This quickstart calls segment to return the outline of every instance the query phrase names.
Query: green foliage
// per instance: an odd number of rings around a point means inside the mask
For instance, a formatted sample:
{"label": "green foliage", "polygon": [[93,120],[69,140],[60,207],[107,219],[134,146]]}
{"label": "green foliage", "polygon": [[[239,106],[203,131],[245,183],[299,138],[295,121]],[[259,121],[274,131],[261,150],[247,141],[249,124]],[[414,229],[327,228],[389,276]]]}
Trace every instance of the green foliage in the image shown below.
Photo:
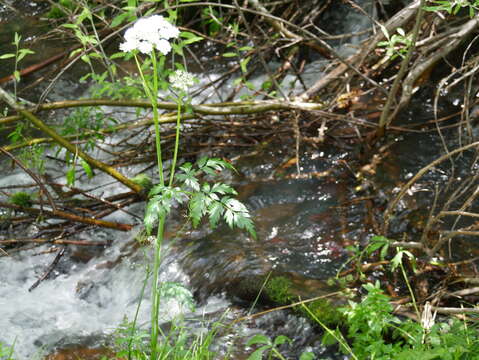
{"label": "green foliage", "polygon": [[[248,70],[248,65],[252,58],[249,52],[254,48],[248,45],[244,46],[240,46],[237,41],[233,40],[226,44],[226,47],[230,50],[223,53],[222,56],[226,58],[234,58],[238,61],[240,68],[241,72],[241,76],[233,81],[233,85],[237,86],[244,85],[249,91],[255,92],[256,90],[254,84],[247,80]],[[233,23],[229,25],[229,29],[234,39],[238,38],[239,30],[239,23]],[[241,96],[241,100],[247,100],[253,98],[253,96],[249,94]]]}
{"label": "green foliage", "polygon": [[187,196],[185,192],[180,188],[161,185],[155,185],[150,191],[149,196],[150,198],[146,208],[144,220],[144,224],[148,234],[152,232],[153,227],[160,219],[164,219],[169,213],[172,206],[175,202],[180,204],[184,202]]}
{"label": "green foliage", "polygon": [[147,340],[149,337],[149,332],[139,329],[135,325],[135,323],[131,323],[125,318],[122,324],[117,328],[115,336],[115,340],[116,348],[118,349],[117,353],[117,357],[121,358],[136,359],[147,359],[147,352],[145,351]]}
{"label": "green foliage", "polygon": [[[342,266],[345,267],[348,263],[355,262],[357,265],[357,271],[362,279],[365,275],[362,273],[361,266],[363,259],[371,256],[374,252],[379,251],[379,256],[381,260],[384,260],[388,253],[390,245],[389,245],[391,240],[383,236],[372,236],[369,240],[367,245],[363,249],[358,245],[351,246],[345,247],[351,254],[347,262]],[[344,279],[339,279],[339,281],[344,282]]]}
{"label": "green foliage", "polygon": [[14,82],[13,80],[14,88],[14,95],[16,99],[17,93],[17,83],[20,82],[20,72],[18,68],[19,63],[29,54],[34,54],[34,51],[27,48],[20,48],[21,36],[15,31],[14,38],[12,43],[15,47],[15,53],[7,53],[0,55],[0,60],[14,58],[14,69],[13,74]]}
{"label": "green foliage", "polygon": [[288,304],[296,300],[296,297],[292,295],[291,290],[292,283],[291,280],[283,276],[277,276],[270,279],[267,283],[265,287],[265,291],[268,297],[273,301],[278,304]]}
{"label": "green foliage", "polygon": [[[104,127],[106,120],[113,120],[110,118],[106,118],[105,115],[101,109],[97,107],[80,107],[73,110],[65,119],[65,120],[61,126],[61,133],[63,136],[72,135],[76,135],[81,138],[85,136],[83,134],[89,130],[96,132]],[[100,133],[96,133],[92,135],[97,139],[102,139],[103,137]],[[92,134],[90,134],[89,139]]]}
{"label": "green foliage", "polygon": [[445,11],[450,14],[455,15],[463,8],[468,8],[469,14],[471,18],[475,16],[475,12],[479,10],[479,0],[454,0],[456,1],[448,0],[434,0],[432,1],[428,1],[432,4],[424,7],[424,10],[436,12],[441,11]]}
{"label": "green foliage", "polygon": [[[82,80],[86,80],[89,78],[93,81],[93,85],[91,89],[92,93],[92,97],[97,99],[108,98],[115,100],[127,99],[130,100],[141,99],[144,95],[141,80],[136,77],[126,76],[121,79],[121,81],[116,80],[114,81],[108,79],[108,73],[106,71],[100,74],[90,73],[83,77]],[[113,54],[109,59],[115,59],[117,54]]]}
{"label": "green foliage", "polygon": [[67,10],[74,10],[75,8],[73,1],[69,0],[59,0],[56,5],[52,6],[46,15],[46,17],[50,18],[51,19],[58,19],[67,16]]}
{"label": "green foliage", "polygon": [[43,174],[45,170],[45,162],[43,156],[45,151],[45,147],[40,144],[35,144],[23,149],[20,152],[19,158],[27,168],[38,170],[37,171],[41,174]]}
{"label": "green foliage", "polygon": [[215,9],[213,9],[210,4],[208,7],[204,7],[201,12],[202,23],[207,26],[209,36],[216,36],[221,30],[223,26],[223,20],[218,11]]}
{"label": "green foliage", "polygon": [[[209,349],[216,334],[216,324],[208,332],[194,336],[190,335],[187,328],[179,321],[172,321],[168,335],[162,333],[157,349],[157,360],[211,360],[215,358],[213,353]],[[130,323],[125,319],[123,323],[116,331],[115,342],[117,349],[116,358],[140,360],[145,360],[150,358],[149,350],[147,341],[149,337],[149,332],[139,329],[132,323]]]}
{"label": "green foliage", "polygon": [[235,190],[227,184],[221,183],[214,183],[212,184],[205,182],[200,186],[199,177],[203,175],[214,177],[220,172],[226,169],[234,170],[233,166],[227,162],[220,159],[203,157],[199,159],[195,167],[191,163],[187,163],[180,167],[181,172],[177,174],[177,179],[187,188],[191,189],[191,195],[189,205],[189,215],[192,221],[193,226],[197,226],[204,216],[208,216],[211,228],[215,228],[222,217],[231,228],[236,227],[247,230],[253,238],[256,238],[256,233],[249,213],[246,207],[239,201],[231,197],[238,194]]}
{"label": "green foliage", "polygon": [[355,359],[361,360],[374,359],[380,360],[393,359],[402,359],[406,360],[413,359],[458,359],[469,360],[476,359],[479,352],[479,334],[475,326],[469,326],[465,323],[455,319],[445,323],[435,323],[430,329],[423,328],[421,324],[408,320],[402,320],[392,314],[393,309],[390,303],[390,299],[380,288],[379,283],[363,285],[368,293],[360,303],[350,302],[349,306],[338,309],[346,316],[345,325],[348,329],[347,336],[351,344],[350,348],[339,330],[334,331],[326,327],[327,331],[322,340],[326,345],[339,342],[341,350],[351,355]]}
{"label": "green foliage", "polygon": [[17,122],[17,123],[14,130],[7,135],[9,136],[7,136],[12,144],[15,144],[19,142],[24,139],[24,137],[23,133],[25,129],[26,126],[25,123],[20,121],[21,122]]}
{"label": "green foliage", "polygon": [[288,337],[281,335],[276,337],[273,341],[268,337],[261,334],[257,334],[248,341],[246,345],[248,346],[257,345],[262,345],[252,353],[248,358],[248,360],[259,360],[263,359],[263,355],[268,354],[273,354],[281,359],[285,359],[280,353],[277,348],[278,346],[288,342],[290,345],[292,341]]}
{"label": "green foliage", "polygon": [[1,342],[0,343],[0,360],[14,360],[13,355],[14,350],[13,346],[9,346],[4,344]]}
{"label": "green foliage", "polygon": [[370,284],[363,285],[368,292],[368,296],[360,303],[350,302],[349,307],[340,309],[345,315],[347,319],[348,329],[348,337],[354,340],[352,346],[355,355],[360,359],[375,358],[391,358],[393,354],[397,352],[396,347],[402,346],[397,342],[390,344],[385,342],[384,338],[389,330],[400,323],[399,319],[391,314],[393,309],[389,302],[389,299],[381,290],[378,283],[374,285]]}
{"label": "green foliage", "polygon": [[[287,360],[281,353],[278,348],[280,346],[284,344],[292,345],[292,340],[284,335],[280,335],[272,340],[268,337],[262,334],[258,334],[249,339],[246,346],[260,345],[246,360],[260,360],[267,356],[267,359],[278,358],[283,360]],[[311,360],[315,359],[314,354],[310,352],[303,352],[298,360]]]}
{"label": "green foliage", "polygon": [[147,174],[141,173],[132,178],[131,180],[135,183],[143,187],[145,190],[150,191],[153,185],[152,182],[152,180]]}
{"label": "green foliage", "polygon": [[190,312],[195,310],[195,302],[192,293],[183,285],[179,283],[175,282],[163,282],[160,286],[159,290],[161,298],[166,299],[173,299],[177,301],[182,305],[186,306]]}
{"label": "green foliage", "polygon": [[33,202],[32,195],[26,192],[21,191],[15,193],[11,195],[9,201],[13,204],[24,207],[31,207]]}
{"label": "green foliage", "polygon": [[330,300],[326,299],[318,299],[303,305],[305,306],[298,309],[308,318],[314,322],[316,318],[321,319],[322,323],[326,325],[326,326],[335,327],[344,323],[345,317],[339,310],[338,312],[337,306],[334,306]]}
{"label": "green foliage", "polygon": [[404,58],[409,50],[412,44],[412,34],[406,35],[405,31],[401,28],[396,29],[397,33],[390,36],[387,30],[384,26],[381,26],[381,29],[387,40],[379,42],[378,45],[380,47],[384,47],[386,50],[386,57],[391,59],[391,60],[399,56],[400,57]]}
{"label": "green foliage", "polygon": [[253,238],[257,238],[254,226],[247,208],[239,201],[231,197],[238,193],[230,186],[223,183],[214,183],[204,182],[200,184],[200,176],[215,177],[220,172],[226,169],[234,169],[229,163],[220,159],[203,157],[196,164],[186,163],[180,167],[180,172],[175,176],[179,186],[175,187],[162,185],[157,185],[152,188],[149,194],[150,199],[147,205],[144,222],[146,229],[150,233],[153,227],[160,219],[168,214],[174,204],[188,203],[188,215],[194,227],[198,226],[204,216],[208,217],[210,226],[215,229],[220,219],[224,219],[229,226],[247,230]]}

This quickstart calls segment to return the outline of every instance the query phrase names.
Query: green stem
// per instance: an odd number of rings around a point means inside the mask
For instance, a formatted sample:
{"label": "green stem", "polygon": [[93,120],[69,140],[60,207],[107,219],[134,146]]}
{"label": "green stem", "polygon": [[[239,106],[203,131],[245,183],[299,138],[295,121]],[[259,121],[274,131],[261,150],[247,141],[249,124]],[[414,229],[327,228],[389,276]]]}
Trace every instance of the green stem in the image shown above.
{"label": "green stem", "polygon": [[145,92],[150,101],[152,107],[153,115],[153,120],[155,132],[155,142],[157,157],[158,170],[160,182],[161,185],[164,185],[163,166],[162,160],[161,145],[161,138],[159,125],[158,104],[157,96],[158,94],[158,71],[157,66],[156,55],[153,50],[150,55],[152,60],[153,68],[153,90],[149,87],[136,54],[134,56],[140,75]]}
{"label": "green stem", "polygon": [[322,322],[321,321],[303,302],[302,304],[301,304],[306,311],[313,319],[315,321],[331,336],[339,343],[341,347],[349,353],[354,360],[359,360],[357,356],[353,353],[353,351],[347,342],[339,331],[336,331],[332,330]]}
{"label": "green stem", "polygon": [[272,351],[276,356],[277,357],[282,360],[286,360],[284,356],[275,348],[273,346]]}
{"label": "green stem", "polygon": [[158,169],[160,181],[160,185],[164,185],[163,165],[162,158],[161,141],[159,124],[158,103],[158,92],[159,88],[158,83],[158,66],[155,51],[151,51],[151,56],[153,67],[153,93],[150,98],[152,105],[153,113],[153,117],[155,132],[155,138],[157,157]]}
{"label": "green stem", "polygon": [[171,187],[173,183],[176,164],[177,163],[177,159],[179,146],[180,133],[181,117],[181,106],[182,100],[178,97],[177,103],[178,107],[177,112],[176,133],[175,140],[175,145],[173,158],[171,167],[169,185]]}
{"label": "green stem", "polygon": [[156,101],[151,101],[153,100],[151,92],[151,90],[148,86],[148,84],[146,80],[137,56],[138,55],[134,54],[135,61],[140,74],[140,76],[142,80],[142,84],[145,92],[147,96],[152,104],[151,104],[153,107],[153,103],[156,103]]}
{"label": "green stem", "polygon": [[417,316],[420,321],[421,318],[421,314],[418,308],[414,294],[406,273],[405,269],[402,263],[402,262],[399,263],[401,270],[402,274],[404,278],[408,289],[410,293],[412,302]]}
{"label": "green stem", "polygon": [[[165,216],[160,216],[154,250],[154,262],[152,284],[151,332],[150,344],[151,350],[150,360],[156,360],[157,356],[157,349],[159,329],[158,325],[160,301],[161,299],[158,286],[158,277],[161,261],[161,250],[164,234]],[[158,103],[157,97],[159,88],[158,79],[158,64],[155,51],[152,51],[150,55],[153,67],[153,81],[152,88],[150,89],[140,66],[137,56],[135,55],[136,62],[139,69],[145,91],[151,102],[153,114],[153,120],[155,132],[155,141],[157,157],[158,170],[160,185],[164,186],[164,180],[162,156],[161,143],[161,137],[159,124]],[[160,60],[160,68],[162,68],[162,64]]]}
{"label": "green stem", "polygon": [[131,330],[130,339],[128,345],[128,360],[132,360],[133,359],[132,354],[132,347],[134,336],[136,329],[138,317],[142,301],[144,297],[144,293],[146,286],[148,282],[149,273],[150,273],[149,265],[148,266],[147,264],[146,275],[140,294],[140,298],[135,312],[134,319],[131,326]]}
{"label": "green stem", "polygon": [[159,315],[160,296],[158,288],[158,277],[161,261],[161,248],[164,237],[164,232],[165,218],[163,215],[159,220],[157,235],[155,242],[154,255],[154,261],[152,283],[152,295],[151,322],[151,334],[150,343],[151,351],[150,360],[156,360],[157,354],[158,333],[159,333],[158,321]]}

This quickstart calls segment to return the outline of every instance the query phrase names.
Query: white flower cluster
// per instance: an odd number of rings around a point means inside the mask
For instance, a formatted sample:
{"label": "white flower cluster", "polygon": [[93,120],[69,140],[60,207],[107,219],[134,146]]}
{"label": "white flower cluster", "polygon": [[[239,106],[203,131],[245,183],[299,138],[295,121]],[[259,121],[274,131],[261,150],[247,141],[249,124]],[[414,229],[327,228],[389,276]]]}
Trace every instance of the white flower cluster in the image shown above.
{"label": "white flower cluster", "polygon": [[169,76],[169,79],[172,86],[173,87],[179,90],[187,92],[186,91],[195,84],[195,80],[194,75],[190,73],[182,70],[176,70],[174,73]]}
{"label": "white flower cluster", "polygon": [[130,28],[126,31],[124,37],[126,41],[120,44],[120,50],[126,52],[137,50],[145,54],[149,54],[155,48],[163,54],[166,55],[171,51],[171,46],[168,40],[179,36],[179,29],[167,21],[163,16],[158,15],[154,15],[150,17],[140,19]]}

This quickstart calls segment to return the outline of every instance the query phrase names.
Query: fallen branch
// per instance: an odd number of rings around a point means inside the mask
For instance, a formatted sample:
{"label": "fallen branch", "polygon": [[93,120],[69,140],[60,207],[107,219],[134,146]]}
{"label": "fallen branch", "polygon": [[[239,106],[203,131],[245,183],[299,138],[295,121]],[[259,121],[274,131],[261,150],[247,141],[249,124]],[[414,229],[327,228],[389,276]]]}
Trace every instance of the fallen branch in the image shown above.
{"label": "fallen branch", "polygon": [[[325,104],[296,101],[276,101],[270,100],[268,101],[253,101],[231,102],[196,105],[191,105],[191,108],[194,113],[204,115],[242,115],[260,113],[269,111],[292,110],[301,110],[305,111],[322,110]],[[120,100],[98,99],[85,99],[83,100],[78,100],[62,101],[43,104],[31,109],[25,110],[33,114],[39,111],[45,111],[79,107],[94,106],[128,107],[139,108],[152,108],[151,102],[144,100]],[[157,102],[158,109],[177,111],[177,104],[173,102]],[[6,117],[0,118],[0,125],[11,123],[21,119],[22,115],[14,115]],[[2,95],[0,90],[0,96]]]}
{"label": "fallen branch", "polygon": [[61,249],[56,256],[53,261],[43,274],[28,290],[30,292],[36,288],[39,284],[49,276],[65,252],[65,247],[62,247]]}
{"label": "fallen branch", "polygon": [[31,214],[40,215],[46,215],[52,218],[57,218],[64,219],[69,221],[78,222],[90,225],[98,226],[118,230],[124,231],[128,231],[132,229],[133,225],[113,222],[92,218],[88,218],[76,215],[59,210],[51,210],[41,209],[29,207],[23,207],[18,205],[2,202],[0,202],[0,207],[12,209],[12,210],[26,212]]}
{"label": "fallen branch", "polygon": [[[23,77],[41,69],[57,61],[71,53],[71,52],[77,48],[79,48],[79,46],[74,47],[76,48],[70,49],[59,54],[53,56],[39,63],[30,66],[21,70],[20,71],[20,77]],[[0,84],[10,81],[14,79],[14,75],[13,74],[0,78]]]}
{"label": "fallen branch", "polygon": [[415,49],[420,27],[423,17],[425,0],[420,0],[419,8],[416,17],[415,23],[412,34],[411,44],[407,51],[407,53],[403,59],[399,70],[395,78],[392,86],[390,90],[379,120],[379,125],[377,129],[376,137],[379,138],[383,137],[386,128],[392,121],[399,108],[398,106],[392,114],[390,114],[392,104],[396,97],[397,92],[398,92],[402,82],[403,76],[405,76],[411,59]]}
{"label": "fallen branch", "polygon": [[[341,63],[331,71],[321,78],[299,97],[302,101],[307,100],[326,87],[332,82],[339,79],[349,68],[345,63]],[[411,20],[414,15],[419,8],[420,0],[415,0],[413,3],[403,9],[394,16],[384,25],[388,32],[391,33],[398,27],[402,26]],[[359,68],[362,64],[364,60],[376,47],[378,42],[384,39],[384,34],[380,31],[366,43],[366,45],[361,46],[361,50],[357,53],[345,59],[346,62]]]}
{"label": "fallen branch", "polygon": [[443,307],[436,307],[432,306],[431,309],[436,312],[448,315],[467,314],[479,314],[479,308],[463,308]]}
{"label": "fallen branch", "polygon": [[111,167],[104,163],[91,157],[57,133],[29,111],[25,109],[16,102],[11,95],[7,93],[4,89],[0,87],[0,98],[2,98],[6,101],[8,105],[14,109],[31,122],[39,129],[51,137],[56,142],[67,150],[81,158],[91,166],[100,170],[108,174],[120,182],[139,194],[143,189],[142,187],[129,179]]}
{"label": "fallen branch", "polygon": [[[55,239],[47,238],[16,238],[14,239],[10,239],[0,240],[0,245],[8,245],[24,243],[29,243],[46,244],[44,243],[59,245],[67,245],[88,246],[106,246],[110,244],[109,242],[101,241],[77,240],[66,240],[54,238]],[[0,251],[2,251],[1,247]]]}

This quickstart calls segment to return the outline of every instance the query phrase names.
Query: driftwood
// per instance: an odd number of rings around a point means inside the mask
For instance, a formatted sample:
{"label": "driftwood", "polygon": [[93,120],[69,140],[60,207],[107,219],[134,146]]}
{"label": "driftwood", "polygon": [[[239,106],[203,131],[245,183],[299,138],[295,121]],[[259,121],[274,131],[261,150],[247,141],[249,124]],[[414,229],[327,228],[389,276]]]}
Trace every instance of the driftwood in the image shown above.
{"label": "driftwood", "polygon": [[65,247],[61,247],[51,264],[48,267],[40,278],[33,284],[32,284],[28,290],[30,292],[36,288],[43,280],[47,279],[58,263],[65,252]]}
{"label": "driftwood", "polygon": [[69,213],[59,210],[49,210],[30,207],[26,207],[4,202],[0,202],[0,207],[29,213],[38,216],[47,216],[53,218],[58,218],[89,225],[91,225],[125,231],[131,230],[133,226],[128,224],[124,224],[107,221],[93,218],[89,218]]}

